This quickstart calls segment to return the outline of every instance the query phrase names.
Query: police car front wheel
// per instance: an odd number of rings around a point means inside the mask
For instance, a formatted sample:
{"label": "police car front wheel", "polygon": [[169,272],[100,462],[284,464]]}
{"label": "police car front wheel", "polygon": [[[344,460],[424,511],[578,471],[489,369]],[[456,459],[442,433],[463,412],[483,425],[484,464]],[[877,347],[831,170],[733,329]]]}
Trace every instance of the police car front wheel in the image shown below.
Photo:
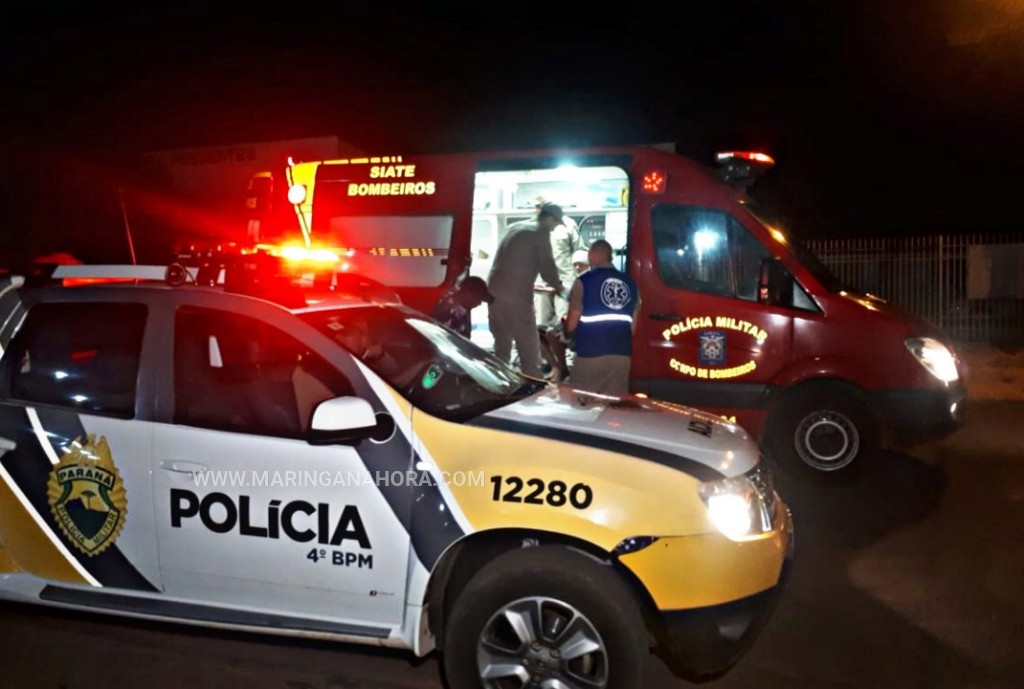
{"label": "police car front wheel", "polygon": [[648,636],[635,598],[615,570],[582,554],[560,546],[539,546],[508,552],[493,560],[476,574],[457,599],[445,624],[444,667],[451,689],[504,689],[508,687],[560,687],[566,689],[639,689],[649,651]]}

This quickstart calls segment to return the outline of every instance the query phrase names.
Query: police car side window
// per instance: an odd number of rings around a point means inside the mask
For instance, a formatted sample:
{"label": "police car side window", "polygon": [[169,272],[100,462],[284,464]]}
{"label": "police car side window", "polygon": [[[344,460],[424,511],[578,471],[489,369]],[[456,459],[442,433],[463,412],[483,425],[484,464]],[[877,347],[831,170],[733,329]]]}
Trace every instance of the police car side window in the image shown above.
{"label": "police car side window", "polygon": [[130,418],[134,415],[137,379],[147,308],[144,304],[98,302],[94,303],[52,303],[33,306],[4,358],[4,377],[9,398],[29,403],[54,405],[82,411]]}
{"label": "police car side window", "polygon": [[315,406],[326,399],[354,394],[352,385],[342,374],[294,337],[257,319],[222,311],[182,306],[175,316],[175,423],[252,434],[299,438],[305,435]]}
{"label": "police car side window", "polygon": [[696,292],[752,300],[756,300],[761,261],[769,255],[762,245],[739,223],[727,213],[707,209],[665,204],[652,208],[652,228],[658,268],[662,281],[670,287]]}

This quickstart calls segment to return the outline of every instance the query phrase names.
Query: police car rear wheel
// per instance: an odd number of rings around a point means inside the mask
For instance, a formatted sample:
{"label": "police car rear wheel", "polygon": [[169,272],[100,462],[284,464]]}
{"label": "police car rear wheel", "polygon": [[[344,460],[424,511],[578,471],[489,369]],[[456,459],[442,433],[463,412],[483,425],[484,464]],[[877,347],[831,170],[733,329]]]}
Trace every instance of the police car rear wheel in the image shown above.
{"label": "police car rear wheel", "polygon": [[525,687],[576,689],[639,689],[650,646],[637,601],[613,568],[561,546],[538,546],[509,552],[492,561],[478,572],[458,597],[445,625],[444,666],[451,689],[501,689]]}

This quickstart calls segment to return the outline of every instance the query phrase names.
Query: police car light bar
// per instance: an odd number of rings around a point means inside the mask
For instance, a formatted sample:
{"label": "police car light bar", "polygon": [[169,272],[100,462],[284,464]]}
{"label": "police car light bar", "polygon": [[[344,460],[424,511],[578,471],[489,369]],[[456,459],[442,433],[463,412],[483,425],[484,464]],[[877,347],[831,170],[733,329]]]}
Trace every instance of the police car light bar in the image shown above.
{"label": "police car light bar", "polygon": [[53,279],[92,281],[141,280],[148,280],[163,281],[167,270],[167,266],[145,265],[87,265],[76,264],[72,265],[57,265],[52,274]]}

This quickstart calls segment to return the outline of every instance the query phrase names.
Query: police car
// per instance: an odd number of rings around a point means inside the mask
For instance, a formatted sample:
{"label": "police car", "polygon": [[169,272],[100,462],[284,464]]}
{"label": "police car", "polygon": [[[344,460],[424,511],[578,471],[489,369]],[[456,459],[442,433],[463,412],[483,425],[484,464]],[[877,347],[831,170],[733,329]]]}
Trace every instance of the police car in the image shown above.
{"label": "police car", "polygon": [[736,663],[767,617],[791,557],[791,517],[759,459],[758,448],[741,428],[695,410],[640,397],[604,398],[526,377],[420,312],[351,290],[289,290],[284,282],[231,278],[236,267],[62,267],[38,279],[6,278],[0,287],[0,598],[143,618],[403,648],[421,656],[438,649],[451,687],[638,687],[651,649],[684,676],[718,673]]}

